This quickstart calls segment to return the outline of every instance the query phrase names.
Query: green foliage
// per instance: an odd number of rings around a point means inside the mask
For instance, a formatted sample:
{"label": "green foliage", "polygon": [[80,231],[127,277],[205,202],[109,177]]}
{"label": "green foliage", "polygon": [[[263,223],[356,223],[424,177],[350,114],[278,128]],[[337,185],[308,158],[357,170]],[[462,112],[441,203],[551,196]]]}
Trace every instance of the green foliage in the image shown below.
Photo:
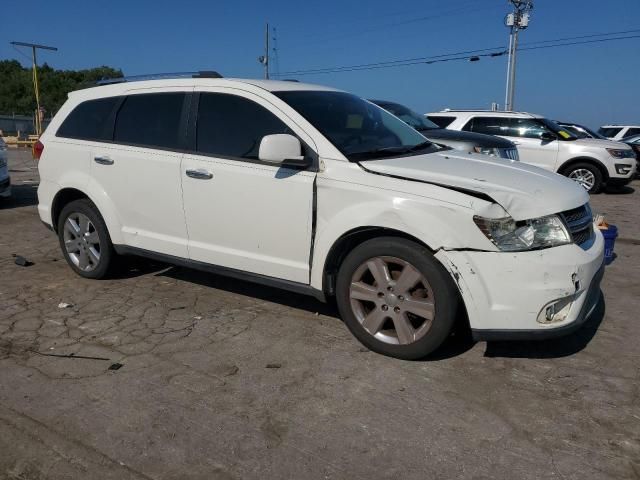
{"label": "green foliage", "polygon": [[[69,92],[88,86],[98,80],[105,78],[118,78],[123,76],[122,71],[105,66],[83,70],[55,70],[46,64],[38,68],[38,76],[41,106],[45,108],[47,117],[54,115],[66,100]],[[31,68],[24,68],[17,60],[2,60],[0,64],[0,114],[11,114],[32,115],[36,108],[35,96],[33,86]]]}

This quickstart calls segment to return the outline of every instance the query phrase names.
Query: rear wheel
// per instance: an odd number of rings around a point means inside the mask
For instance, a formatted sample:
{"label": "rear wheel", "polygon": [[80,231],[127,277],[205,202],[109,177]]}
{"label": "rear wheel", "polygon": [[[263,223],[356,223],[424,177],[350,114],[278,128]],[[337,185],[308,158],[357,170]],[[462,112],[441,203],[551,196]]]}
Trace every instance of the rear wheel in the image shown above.
{"label": "rear wheel", "polygon": [[336,299],[341,316],[354,335],[368,348],[382,354],[404,359],[416,359],[424,357],[438,348],[451,332],[455,322],[458,304],[458,296],[449,274],[427,249],[417,243],[401,238],[383,237],[367,241],[357,247],[346,257],[339,270],[336,287]]}
{"label": "rear wheel", "polygon": [[562,173],[569,178],[575,181],[590,193],[594,194],[600,192],[603,186],[603,177],[601,172],[595,165],[588,163],[576,163],[567,168]]}
{"label": "rear wheel", "polygon": [[94,204],[89,199],[81,199],[70,202],[62,210],[58,222],[58,235],[63,254],[68,263],[75,272],[84,278],[100,279],[107,276],[113,263],[115,252],[112,245],[105,222]]}

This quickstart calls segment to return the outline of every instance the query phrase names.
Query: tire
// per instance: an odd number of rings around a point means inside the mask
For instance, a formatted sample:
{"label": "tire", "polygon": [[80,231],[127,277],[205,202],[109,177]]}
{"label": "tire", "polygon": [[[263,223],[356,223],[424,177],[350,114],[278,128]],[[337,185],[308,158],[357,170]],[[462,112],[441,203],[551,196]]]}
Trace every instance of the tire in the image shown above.
{"label": "tire", "polygon": [[57,231],[62,252],[69,266],[79,275],[85,278],[100,279],[107,277],[111,271],[114,264],[116,255],[105,223],[96,206],[89,199],[79,199],[71,202],[64,206],[59,216]]}
{"label": "tire", "polygon": [[[435,351],[451,333],[455,323],[460,302],[457,290],[450,275],[426,248],[412,241],[395,237],[380,237],[362,243],[349,253],[339,268],[336,285],[336,301],[341,316],[349,329],[360,342],[371,350],[384,355],[409,360],[420,359]],[[381,262],[387,266],[381,269]]]}
{"label": "tire", "polygon": [[[603,176],[598,167],[590,163],[584,162],[580,162],[572,165],[563,170],[563,175],[575,181],[588,191],[588,193],[593,194],[599,193],[603,187]],[[588,187],[591,182],[592,186]]]}

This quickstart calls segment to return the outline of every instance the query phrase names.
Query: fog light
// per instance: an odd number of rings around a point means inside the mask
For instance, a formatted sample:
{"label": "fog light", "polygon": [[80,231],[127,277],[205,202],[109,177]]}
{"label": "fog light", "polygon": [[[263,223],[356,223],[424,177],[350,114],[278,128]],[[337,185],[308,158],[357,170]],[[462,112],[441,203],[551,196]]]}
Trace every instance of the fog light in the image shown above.
{"label": "fog light", "polygon": [[625,175],[631,172],[631,171],[633,167],[632,165],[622,164],[615,164],[615,168],[617,173],[620,174]]}
{"label": "fog light", "polygon": [[537,319],[538,322],[544,324],[560,322],[566,319],[571,309],[572,303],[573,305],[574,295],[555,300],[544,306],[539,313]]}

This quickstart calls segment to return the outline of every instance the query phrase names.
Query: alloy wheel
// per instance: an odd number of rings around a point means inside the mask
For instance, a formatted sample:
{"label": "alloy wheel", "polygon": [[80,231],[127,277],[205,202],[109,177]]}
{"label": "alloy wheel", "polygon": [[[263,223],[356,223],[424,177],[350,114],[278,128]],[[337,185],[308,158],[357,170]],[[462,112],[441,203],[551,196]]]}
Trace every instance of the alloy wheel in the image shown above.
{"label": "alloy wheel", "polygon": [[595,176],[591,171],[587,169],[579,168],[571,172],[568,177],[573,180],[580,184],[585,190],[589,191],[594,187],[595,183]]}
{"label": "alloy wheel", "polygon": [[387,256],[379,256],[367,260],[356,269],[352,277],[350,287],[350,302],[353,313],[360,324],[368,333],[384,343],[406,345],[418,341],[429,331],[435,317],[435,300],[432,288],[426,278],[410,263],[399,258]]}
{"label": "alloy wheel", "polygon": [[101,246],[98,233],[94,225],[86,215],[78,212],[74,212],[67,217],[64,226],[64,243],[68,256],[76,267],[85,272],[93,271],[98,265],[100,261]]}

